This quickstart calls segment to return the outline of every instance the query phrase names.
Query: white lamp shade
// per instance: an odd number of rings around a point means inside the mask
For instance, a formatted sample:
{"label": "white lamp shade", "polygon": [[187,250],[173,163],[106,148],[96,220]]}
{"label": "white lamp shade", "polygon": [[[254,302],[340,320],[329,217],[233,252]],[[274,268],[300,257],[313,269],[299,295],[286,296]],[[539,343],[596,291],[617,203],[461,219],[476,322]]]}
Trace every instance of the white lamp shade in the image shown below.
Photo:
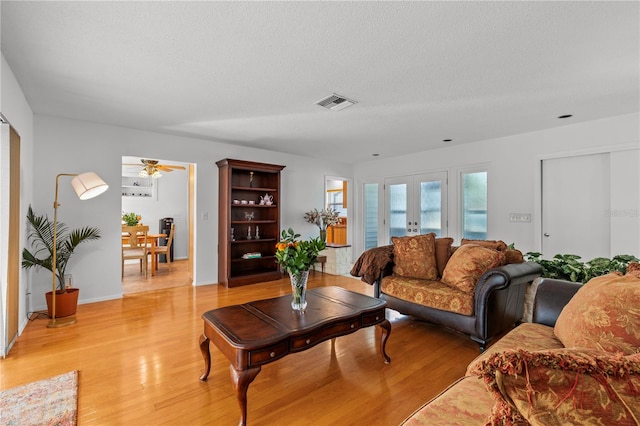
{"label": "white lamp shade", "polygon": [[90,172],[86,172],[76,176],[72,179],[71,183],[77,195],[81,200],[85,200],[93,198],[101,194],[107,190],[108,186],[96,173]]}

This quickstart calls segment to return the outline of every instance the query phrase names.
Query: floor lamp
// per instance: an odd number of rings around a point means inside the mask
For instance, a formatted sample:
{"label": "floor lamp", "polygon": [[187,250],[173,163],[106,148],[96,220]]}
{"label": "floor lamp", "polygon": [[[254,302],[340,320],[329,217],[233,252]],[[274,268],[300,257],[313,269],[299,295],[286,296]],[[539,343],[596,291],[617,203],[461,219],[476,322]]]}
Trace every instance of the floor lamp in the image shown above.
{"label": "floor lamp", "polygon": [[108,185],[96,174],[92,172],[87,172],[80,174],[59,174],[56,176],[55,197],[54,203],[53,236],[52,269],[52,317],[50,321],[47,325],[48,328],[53,328],[62,327],[76,323],[75,316],[68,317],[58,320],[56,318],[56,291],[57,247],[57,210],[60,205],[58,202],[59,177],[64,176],[73,176],[71,184],[80,200],[85,200],[93,198],[103,193],[108,189]]}

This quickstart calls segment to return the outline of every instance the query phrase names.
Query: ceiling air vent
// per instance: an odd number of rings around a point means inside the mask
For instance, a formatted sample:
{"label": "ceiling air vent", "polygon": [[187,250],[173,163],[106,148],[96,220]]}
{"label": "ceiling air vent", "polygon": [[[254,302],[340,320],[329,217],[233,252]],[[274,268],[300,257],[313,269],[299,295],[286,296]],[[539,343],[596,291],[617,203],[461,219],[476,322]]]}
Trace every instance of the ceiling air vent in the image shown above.
{"label": "ceiling air vent", "polygon": [[358,102],[349,99],[340,95],[334,93],[327,97],[314,103],[325,108],[330,109],[334,111],[338,111],[346,108]]}

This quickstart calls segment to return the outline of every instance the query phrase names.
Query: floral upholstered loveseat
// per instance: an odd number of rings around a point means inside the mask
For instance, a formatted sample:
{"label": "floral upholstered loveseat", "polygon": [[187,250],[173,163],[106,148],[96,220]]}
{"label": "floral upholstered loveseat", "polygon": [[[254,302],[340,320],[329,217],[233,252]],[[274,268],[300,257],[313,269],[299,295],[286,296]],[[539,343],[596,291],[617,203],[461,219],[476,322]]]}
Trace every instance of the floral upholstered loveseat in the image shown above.
{"label": "floral upholstered loveseat", "polygon": [[469,335],[484,350],[488,342],[496,335],[510,328],[522,318],[527,284],[539,276],[543,270],[538,264],[524,261],[520,251],[508,249],[503,241],[462,240],[460,247],[453,247],[453,238],[436,238],[434,234],[392,238],[393,245],[371,249],[362,254],[353,267],[351,273],[374,286],[374,296],[387,301],[387,307],[432,323],[443,325]]}
{"label": "floral upholstered loveseat", "polygon": [[402,423],[407,426],[426,425],[539,425],[638,425],[640,420],[640,270],[632,273],[630,265],[626,275],[612,274],[593,279],[584,285],[558,280],[542,279],[536,294],[532,323],[524,323],[512,330],[469,364],[466,375],[419,409]]}

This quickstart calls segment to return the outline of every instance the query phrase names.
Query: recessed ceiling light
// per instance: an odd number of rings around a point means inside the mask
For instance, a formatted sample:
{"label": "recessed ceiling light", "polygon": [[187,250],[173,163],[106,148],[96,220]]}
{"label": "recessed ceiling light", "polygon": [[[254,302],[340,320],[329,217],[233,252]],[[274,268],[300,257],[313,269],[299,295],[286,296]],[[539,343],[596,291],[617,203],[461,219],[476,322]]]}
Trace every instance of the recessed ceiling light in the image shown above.
{"label": "recessed ceiling light", "polygon": [[559,119],[564,119],[572,117],[572,115],[570,114],[565,114],[567,115],[563,115],[556,117]]}
{"label": "recessed ceiling light", "polygon": [[376,157],[380,155],[381,154],[375,153],[373,153],[372,156]]}
{"label": "recessed ceiling light", "polygon": [[453,140],[451,139],[443,139],[443,142],[450,142]]}

